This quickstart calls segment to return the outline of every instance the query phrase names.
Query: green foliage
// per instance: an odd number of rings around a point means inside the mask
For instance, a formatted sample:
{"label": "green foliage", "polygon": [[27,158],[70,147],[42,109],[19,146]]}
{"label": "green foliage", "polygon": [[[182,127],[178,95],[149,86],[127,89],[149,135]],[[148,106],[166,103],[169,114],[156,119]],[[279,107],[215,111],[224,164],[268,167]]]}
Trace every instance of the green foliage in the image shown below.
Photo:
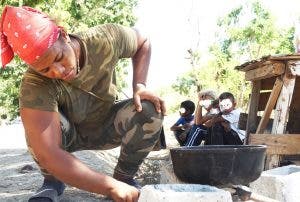
{"label": "green foliage", "polygon": [[15,61],[7,65],[5,69],[3,68],[0,69],[0,76],[1,74],[0,80],[1,84],[0,89],[0,111],[1,119],[7,119],[11,120],[18,116],[19,114],[19,104],[18,102],[19,88],[21,81],[22,76],[24,72],[26,69],[26,65],[19,59],[15,59]]}
{"label": "green foliage", "polygon": [[201,55],[198,51],[190,49],[188,49],[187,52],[188,55],[187,60],[188,58],[193,69],[192,71],[187,72],[181,76],[176,79],[176,83],[172,85],[172,88],[176,91],[185,96],[189,95],[190,93],[191,92],[197,90],[198,92],[201,88],[201,85],[198,80],[197,69],[198,66],[200,65]]}
{"label": "green foliage", "polygon": [[197,87],[197,74],[196,76],[195,72],[188,72],[177,78],[175,84],[172,85],[173,89],[183,95],[189,95],[192,90],[196,90],[190,88],[195,88],[196,85]]}
{"label": "green foliage", "polygon": [[136,18],[133,14],[132,10],[137,5],[137,0],[61,0],[57,1],[49,1],[46,3],[42,1],[35,6],[38,8],[49,14],[53,18],[55,19],[57,23],[64,27],[70,32],[74,32],[81,31],[99,24],[110,23],[116,23],[128,26],[132,26],[136,20]]}
{"label": "green foliage", "polygon": [[211,89],[215,90],[219,93],[226,91],[232,92],[236,98],[240,107],[246,107],[248,102],[250,90],[250,84],[244,80],[244,74],[235,70],[235,67],[247,61],[254,60],[266,55],[283,54],[289,54],[294,52],[293,40],[294,28],[285,29],[277,28],[274,19],[269,11],[262,7],[259,2],[254,1],[247,3],[234,9],[225,16],[219,19],[217,23],[219,29],[216,35],[215,43],[210,46],[211,59],[203,65],[193,66],[192,70],[179,77],[173,87],[178,92],[187,96],[195,93],[195,89],[199,90],[199,85],[201,89]]}
{"label": "green foliage", "polygon": [[292,39],[294,33],[293,28],[287,30],[278,28],[275,25],[275,21],[270,12],[262,7],[259,2],[252,2],[231,11],[228,15],[223,18],[219,19],[218,24],[220,28],[218,37],[221,42],[222,52],[228,55],[228,59],[238,59],[240,61],[247,61],[257,59],[265,55],[284,54],[290,53],[294,51]]}
{"label": "green foliage", "polygon": [[164,98],[165,103],[167,103],[166,107],[167,115],[173,114],[175,112],[179,117],[179,115],[178,111],[180,107],[180,103],[185,100],[190,100],[194,102],[195,103],[197,103],[197,97],[196,97],[193,95],[185,95],[181,94],[177,91],[171,86],[166,86],[161,88],[155,93]]}
{"label": "green foliage", "polygon": [[[56,1],[52,0],[47,1],[29,0],[2,0],[1,3],[0,10],[2,11],[5,5],[20,6],[28,6],[36,8],[46,13],[60,25],[64,27],[70,33],[81,31],[83,31],[88,28],[99,24],[110,23],[116,23],[128,26],[134,25],[136,18],[133,13],[133,9],[137,4],[137,0],[60,0]],[[19,113],[18,98],[19,86],[21,81],[22,75],[26,68],[26,65],[20,60],[17,58],[5,68],[0,70],[0,117],[3,118],[14,119]],[[128,73],[125,68],[129,64],[128,60],[122,60],[118,65],[116,70],[118,90],[126,87],[125,77]]]}

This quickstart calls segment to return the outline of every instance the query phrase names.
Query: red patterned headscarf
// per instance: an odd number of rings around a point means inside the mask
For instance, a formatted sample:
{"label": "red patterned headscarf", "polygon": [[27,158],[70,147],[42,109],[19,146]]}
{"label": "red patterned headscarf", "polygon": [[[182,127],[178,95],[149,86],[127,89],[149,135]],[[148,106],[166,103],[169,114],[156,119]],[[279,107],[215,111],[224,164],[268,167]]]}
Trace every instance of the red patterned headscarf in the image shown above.
{"label": "red patterned headscarf", "polygon": [[1,56],[0,60],[2,67],[9,63],[13,58],[15,53],[24,61],[28,64],[31,64],[37,59],[50,47],[56,42],[59,36],[60,27],[55,24],[47,15],[41,12],[30,7],[22,6],[24,7],[18,7],[6,6],[3,11],[1,19],[0,37],[1,43]]}

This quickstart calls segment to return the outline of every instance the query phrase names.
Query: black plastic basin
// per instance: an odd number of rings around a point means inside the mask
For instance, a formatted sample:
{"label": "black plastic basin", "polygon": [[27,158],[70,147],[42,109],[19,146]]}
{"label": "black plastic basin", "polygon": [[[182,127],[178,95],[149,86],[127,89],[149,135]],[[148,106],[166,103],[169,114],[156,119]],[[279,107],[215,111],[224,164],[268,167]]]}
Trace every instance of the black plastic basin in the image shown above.
{"label": "black plastic basin", "polygon": [[174,148],[170,149],[174,172],[177,177],[184,182],[200,184],[217,185],[247,185],[258,178],[263,170],[266,153],[266,145],[204,145],[206,146],[186,147]]}

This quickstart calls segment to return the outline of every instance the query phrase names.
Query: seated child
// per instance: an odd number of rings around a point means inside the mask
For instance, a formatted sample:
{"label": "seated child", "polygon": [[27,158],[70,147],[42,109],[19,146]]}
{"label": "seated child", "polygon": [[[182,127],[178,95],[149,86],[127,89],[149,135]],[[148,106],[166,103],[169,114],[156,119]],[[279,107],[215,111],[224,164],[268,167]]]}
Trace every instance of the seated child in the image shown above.
{"label": "seated child", "polygon": [[186,100],[181,103],[179,113],[180,113],[180,117],[176,122],[170,129],[170,130],[174,132],[175,137],[178,142],[179,142],[180,146],[184,146],[185,144],[187,135],[190,129],[194,122],[194,115],[193,115],[195,108],[195,103],[189,100]]}
{"label": "seated child", "polygon": [[235,99],[232,93],[228,92],[223,92],[219,97],[219,104],[220,114],[210,120],[208,125],[210,125],[209,134],[210,137],[207,144],[218,145],[239,145],[243,144],[243,141],[245,137],[245,131],[240,130],[238,127],[238,123],[240,114],[240,110],[235,108],[236,104]]}
{"label": "seated child", "polygon": [[[197,146],[201,144],[201,142],[206,140],[207,136],[207,131],[206,122],[213,118],[215,116],[219,113],[218,104],[218,100],[215,92],[211,90],[207,90],[205,91],[201,91],[198,95],[198,103],[196,108],[195,117],[195,122],[190,131],[187,138],[188,138],[186,142],[185,146]],[[203,108],[206,112],[203,116]]]}

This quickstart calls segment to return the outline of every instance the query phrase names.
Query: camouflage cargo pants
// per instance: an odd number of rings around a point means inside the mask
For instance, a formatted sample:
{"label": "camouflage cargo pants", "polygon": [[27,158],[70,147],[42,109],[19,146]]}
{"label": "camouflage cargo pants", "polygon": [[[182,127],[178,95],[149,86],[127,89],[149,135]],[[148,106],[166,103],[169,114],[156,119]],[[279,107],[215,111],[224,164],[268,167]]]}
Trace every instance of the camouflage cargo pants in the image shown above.
{"label": "camouflage cargo pants", "polygon": [[[95,134],[96,137],[90,137],[96,141],[91,141],[87,143],[82,142],[80,138],[76,137],[76,132],[73,132],[71,123],[67,120],[63,114],[60,114],[61,120],[62,136],[63,148],[70,152],[87,149],[100,150],[111,149],[121,145],[120,155],[114,172],[127,176],[134,176],[143,160],[153,148],[158,141],[162,126],[163,115],[156,112],[153,104],[148,101],[142,101],[142,105],[143,109],[142,112],[136,112],[132,99],[127,100],[116,103],[111,109],[103,126],[102,134]],[[45,169],[41,168],[42,174],[47,178],[53,178]],[[28,145],[30,151],[30,145]],[[35,155],[31,152],[33,156]],[[37,163],[37,160],[34,158]]]}

